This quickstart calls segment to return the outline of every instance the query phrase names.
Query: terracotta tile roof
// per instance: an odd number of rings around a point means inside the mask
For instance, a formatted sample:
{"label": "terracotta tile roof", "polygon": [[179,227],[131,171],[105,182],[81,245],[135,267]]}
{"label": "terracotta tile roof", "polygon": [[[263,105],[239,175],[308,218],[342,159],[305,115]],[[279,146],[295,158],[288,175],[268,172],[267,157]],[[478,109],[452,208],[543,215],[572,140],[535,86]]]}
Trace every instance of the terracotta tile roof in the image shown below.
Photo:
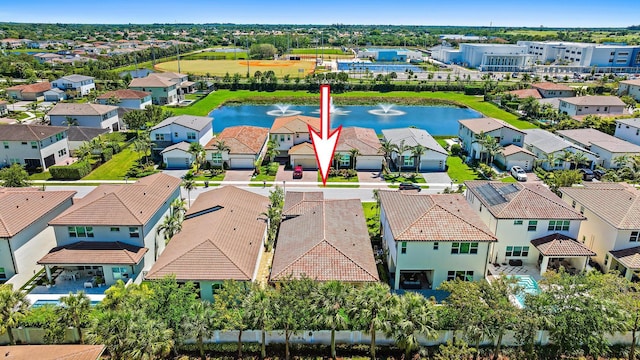
{"label": "terracotta tile roof", "polygon": [[542,97],[538,91],[539,90],[533,89],[523,89],[519,90],[513,90],[508,92],[522,99],[530,97],[532,97],[536,99],[542,99]]}
{"label": "terracotta tile roof", "polygon": [[412,147],[420,144],[426,148],[442,154],[448,155],[448,152],[441,147],[438,143],[426,130],[413,128],[399,128],[395,129],[383,129],[382,133],[385,139],[393,144],[399,145],[404,140],[405,145]]}
{"label": "terracotta tile roof", "polygon": [[92,127],[70,126],[67,129],[68,141],[90,141],[94,138],[100,135],[108,133],[109,129],[96,128]]}
{"label": "terracotta tile roof", "polygon": [[633,270],[640,269],[640,246],[634,247],[626,249],[620,250],[610,251],[609,253],[618,261],[629,270]]}
{"label": "terracotta tile roof", "polygon": [[320,129],[320,119],[318,118],[300,115],[294,115],[296,116],[280,117],[275,119],[269,133],[289,134],[298,133],[308,133],[308,126],[311,126],[314,130],[319,131]]}
{"label": "terracotta tile roof", "polygon": [[133,78],[128,87],[156,87],[165,88],[175,86],[175,82],[168,79],[156,76],[152,74],[144,78]]}
{"label": "terracotta tile roof", "polygon": [[595,145],[611,152],[616,153],[640,153],[640,146],[631,143],[594,129],[590,128],[580,129],[559,130],[555,132],[562,137],[587,146]]}
{"label": "terracotta tile roof", "polygon": [[[270,281],[279,281],[289,276],[298,277],[304,275],[319,281],[339,280],[349,282],[374,282],[379,280],[361,202],[355,198],[350,200],[334,200],[314,201],[308,206],[295,206],[300,211],[298,215],[289,215],[281,224],[270,277]],[[286,203],[292,198],[288,191],[284,205],[291,214],[292,207]],[[295,194],[295,201],[300,198]]]}
{"label": "terracotta tile roof", "polygon": [[624,102],[620,98],[613,96],[582,96],[580,97],[575,97],[561,98],[560,101],[580,106],[626,106]]}
{"label": "terracotta tile roof", "polygon": [[210,117],[187,115],[181,115],[177,116],[173,116],[166,119],[151,128],[151,130],[155,130],[172,124],[176,124],[184,127],[198,131],[203,129],[208,126],[211,126],[213,119]]}
{"label": "terracotta tile roof", "polygon": [[42,217],[60,206],[75,195],[77,191],[41,191],[34,188],[16,188],[17,190],[10,188],[4,188],[0,187],[0,238],[6,238],[14,236]]}
{"label": "terracotta tile roof", "polygon": [[147,279],[159,279],[173,273],[178,280],[206,280],[211,281],[231,279],[249,281],[253,281],[260,254],[263,249],[263,241],[267,225],[265,216],[260,214],[268,210],[269,198],[231,186],[224,187],[205,192],[198,197],[189,210],[183,223],[182,230],[174,236],[147,275]]}
{"label": "terracotta tile roof", "polygon": [[379,191],[381,205],[389,222],[389,228],[396,241],[466,241],[493,242],[498,241],[461,194],[431,195],[417,194],[399,191]]}
{"label": "terracotta tile roof", "polygon": [[91,116],[102,115],[117,109],[119,108],[116,106],[107,105],[88,103],[58,103],[49,111],[48,115],[71,116]]}
{"label": "terracotta tile roof", "polygon": [[[631,185],[623,183],[606,183],[586,183],[581,187],[561,188],[560,191],[573,199],[578,203],[591,211],[617,229],[631,229],[635,230],[640,229],[640,191]],[[606,206],[603,206],[603,202],[606,198]]]}
{"label": "terracotta tile roof", "polygon": [[503,148],[504,149],[500,152],[505,156],[509,156],[518,153],[522,152],[535,157],[533,153],[526,149],[515,145],[510,144]]}
{"label": "terracotta tile roof", "polygon": [[11,124],[9,125],[2,125],[0,133],[0,141],[34,141],[46,139],[52,136],[67,130],[67,127],[39,125],[27,125]]}
{"label": "terracotta tile roof", "polygon": [[485,133],[506,127],[518,132],[524,133],[524,132],[501,120],[496,119],[492,118],[478,118],[476,119],[469,119],[459,120],[459,123],[463,125],[473,132],[474,134],[478,134],[484,131]]}
{"label": "terracotta tile roof", "polygon": [[138,265],[148,250],[149,249],[115,241],[82,241],[70,244],[53,248],[50,252],[38,261],[37,263],[42,265],[47,264],[55,265],[56,264],[98,264],[121,265]]}
{"label": "terracotta tile roof", "polygon": [[286,196],[286,200],[282,210],[284,215],[299,215],[307,211],[309,207],[313,207],[320,203],[324,202],[324,193],[320,191],[316,192],[309,191],[311,192],[287,192]]}
{"label": "terracotta tile roof", "polygon": [[206,150],[217,150],[217,143],[223,140],[225,145],[229,147],[229,154],[259,154],[268,138],[269,129],[260,127],[250,126],[235,126],[226,128],[215,138],[209,141],[209,142],[205,147]]}
{"label": "terracotta tile roof", "polygon": [[181,180],[175,177],[159,173],[138,180],[136,183],[128,185],[100,185],[60,215],[51,221],[49,225],[127,225],[136,226],[147,224],[161,207],[166,206],[172,200],[171,196],[180,185]]}
{"label": "terracotta tile roof", "polygon": [[315,151],[313,145],[309,142],[304,142],[299,144],[295,145],[288,150],[288,154],[290,155],[294,154],[299,155],[314,155]]}
{"label": "terracotta tile roof", "polygon": [[30,360],[34,359],[43,360],[99,360],[105,349],[105,345],[82,345],[70,344],[68,345],[27,345],[5,346],[0,346],[0,354],[3,354],[3,360]]}
{"label": "terracotta tile roof", "polygon": [[5,89],[7,91],[16,90],[25,93],[42,93],[50,89],[51,89],[51,85],[49,81],[39,82],[40,83],[18,85],[10,87]]}
{"label": "terracotta tile roof", "polygon": [[354,127],[347,127],[342,129],[338,141],[336,148],[336,151],[347,152],[353,149],[359,149],[360,155],[369,156],[381,156],[380,150],[381,144],[374,130],[370,128]]}
{"label": "terracotta tile roof", "polygon": [[543,256],[573,257],[576,256],[595,256],[597,254],[572,238],[558,233],[555,233],[547,236],[532,240],[531,239],[531,244],[535,246]]}
{"label": "terracotta tile roof", "polygon": [[629,85],[640,86],[640,79],[632,79],[634,80],[630,80],[620,81],[621,84],[625,84]]}
{"label": "terracotta tile roof", "polygon": [[485,181],[465,181],[467,188],[491,213],[495,218],[502,219],[553,219],[576,220],[583,220],[586,218],[573,209],[555,194],[542,184],[530,183],[508,183]]}
{"label": "terracotta tile roof", "polygon": [[147,92],[140,91],[127,89],[120,89],[122,90],[111,91],[103,94],[96,99],[108,99],[114,97],[121,99],[142,99],[146,97],[151,95],[151,93]]}
{"label": "terracotta tile roof", "polygon": [[530,85],[534,88],[545,90],[550,90],[569,91],[574,91],[575,89],[569,86],[561,84],[550,82],[542,82],[538,83],[534,83]]}

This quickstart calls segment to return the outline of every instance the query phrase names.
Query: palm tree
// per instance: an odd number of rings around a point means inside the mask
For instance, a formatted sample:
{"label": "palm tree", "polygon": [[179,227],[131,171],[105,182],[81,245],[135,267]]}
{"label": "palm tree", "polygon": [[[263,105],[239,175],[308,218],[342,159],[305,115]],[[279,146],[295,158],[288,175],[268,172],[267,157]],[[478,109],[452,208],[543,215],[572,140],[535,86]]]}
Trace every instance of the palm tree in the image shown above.
{"label": "palm tree", "polygon": [[581,165],[586,165],[589,163],[589,159],[587,157],[584,152],[578,151],[573,154],[572,160],[574,164],[574,168],[577,169]]}
{"label": "palm tree", "polygon": [[79,126],[79,124],[78,119],[74,118],[73,118],[70,116],[66,116],[64,121],[62,123],[63,125],[70,126]]}
{"label": "palm tree", "polygon": [[[218,141],[216,145],[215,145],[217,150],[216,152],[217,154],[221,154],[230,150],[229,146],[223,141],[225,140],[222,140]],[[223,167],[224,169],[224,166]]]}
{"label": "palm tree", "polygon": [[200,355],[201,360],[205,360],[206,358],[204,350],[204,340],[212,337],[214,332],[217,328],[216,323],[217,317],[210,303],[206,301],[196,301],[184,318],[182,326],[188,338],[194,338]]}
{"label": "palm tree", "polygon": [[183,219],[186,212],[186,203],[184,198],[175,198],[172,202],[170,208],[170,212],[171,216],[176,216],[180,218],[181,219]]}
{"label": "palm tree", "polygon": [[482,131],[478,134],[474,135],[474,139],[473,143],[477,143],[480,145],[479,158],[479,159],[481,163],[483,159],[482,159],[485,148],[487,137],[484,132],[485,131]]}
{"label": "palm tree", "polygon": [[92,149],[90,143],[88,142],[83,142],[75,151],[75,156],[80,160],[84,160],[90,157],[92,153]]}
{"label": "palm tree", "polygon": [[267,235],[268,235],[267,242],[265,245],[267,251],[271,250],[276,239],[277,234],[282,215],[282,209],[272,204],[271,203],[268,207],[266,212],[262,212],[261,214],[267,217],[268,230]]}
{"label": "palm tree", "polygon": [[196,174],[197,173],[201,165],[206,157],[206,154],[204,148],[200,143],[196,142],[191,142],[193,143],[190,143],[188,152],[194,156],[195,170]]}
{"label": "palm tree", "polygon": [[349,321],[346,311],[348,307],[347,299],[352,287],[343,282],[337,281],[329,281],[320,284],[317,290],[313,295],[313,303],[318,311],[315,316],[314,321],[321,329],[331,329],[331,355],[332,359],[336,359],[335,335],[336,330],[342,330],[347,328]]}
{"label": "palm tree", "polygon": [[551,170],[556,167],[556,160],[557,160],[554,154],[555,153],[548,153],[543,157],[545,158],[538,160],[541,161],[541,164],[547,163],[549,167],[549,170]]}
{"label": "palm tree", "polygon": [[334,169],[338,169],[339,167],[339,162],[342,156],[340,153],[336,152],[335,152],[333,156],[333,160],[335,165],[334,164]]}
{"label": "palm tree", "polygon": [[397,302],[397,297],[391,295],[388,286],[381,283],[366,284],[367,285],[355,292],[354,297],[349,313],[354,320],[367,325],[367,333],[371,336],[370,347],[370,356],[372,360],[376,359],[376,331],[384,328],[388,320],[390,311]]}
{"label": "palm tree", "polygon": [[422,295],[412,292],[407,292],[399,298],[398,306],[392,309],[392,319],[385,330],[386,335],[393,338],[399,348],[405,350],[404,359],[406,360],[410,359],[411,352],[419,348],[418,336],[424,335],[428,338],[434,338],[437,334],[435,329],[436,318],[432,304]]}
{"label": "palm tree", "polygon": [[421,158],[425,153],[427,149],[423,146],[419,144],[412,148],[412,154],[415,158],[416,164],[416,173],[420,172],[419,171],[419,167],[421,162]]}
{"label": "palm tree", "polygon": [[[151,141],[150,137],[149,132],[143,132],[138,135],[138,136],[136,140],[134,141],[134,145],[136,152],[140,153],[142,158],[142,155],[147,156],[147,152],[149,151],[153,144]],[[146,158],[146,162],[148,162],[148,158]]]}
{"label": "palm tree", "polygon": [[625,154],[626,155],[619,156],[614,159],[614,161],[613,161],[616,166],[616,167],[621,168],[625,166],[629,163],[630,159],[630,157],[629,156]]}
{"label": "palm tree", "polygon": [[388,164],[391,158],[392,153],[396,150],[396,146],[388,140],[384,140],[381,144],[379,151],[381,154],[382,152],[385,162]]}
{"label": "palm tree", "polygon": [[164,234],[165,243],[168,243],[171,238],[176,234],[180,232],[182,228],[182,220],[180,216],[167,215],[164,219],[163,223],[158,226],[157,231],[158,236],[162,233]]}
{"label": "palm tree", "polygon": [[255,283],[252,287],[251,293],[243,305],[245,311],[245,315],[249,322],[250,328],[261,330],[261,358],[266,358],[266,331],[272,329],[274,322],[274,312],[272,312],[272,307],[274,292],[273,288],[269,287],[261,287]]}
{"label": "palm tree", "polygon": [[14,291],[12,285],[0,285],[0,334],[7,332],[9,339],[9,344],[14,346],[15,342],[11,329],[18,325],[19,320],[26,316],[29,310],[29,301],[26,297],[26,294],[19,290]]}
{"label": "palm tree", "polygon": [[82,330],[83,326],[89,321],[89,314],[91,311],[91,302],[88,296],[83,291],[79,291],[75,294],[71,293],[67,296],[61,297],[59,301],[62,305],[59,309],[62,321],[68,326],[71,326],[77,329],[79,339],[81,344],[84,344],[84,340]]}
{"label": "palm tree", "polygon": [[396,163],[398,170],[398,176],[400,176],[401,169],[402,165],[404,162],[404,156],[403,154],[407,151],[411,149],[411,147],[407,145],[406,145],[404,140],[401,140],[399,144],[395,147],[396,152],[398,153],[398,157],[396,159]]}
{"label": "palm tree", "polygon": [[569,168],[571,168],[571,163],[573,162],[574,154],[573,152],[566,150],[564,150],[562,154],[561,153],[560,158],[563,162],[563,168],[566,168],[566,163],[569,163]]}
{"label": "palm tree", "polygon": [[182,184],[183,188],[187,191],[188,195],[188,202],[189,208],[191,203],[190,193],[192,190],[196,188],[195,180],[192,179],[194,178],[184,178]]}
{"label": "palm tree", "polygon": [[349,152],[350,156],[352,165],[352,169],[355,170],[356,164],[356,157],[360,155],[360,151],[358,149],[354,148],[353,148],[349,150]]}
{"label": "palm tree", "polygon": [[278,141],[274,139],[270,139],[267,144],[267,149],[265,154],[267,158],[268,158],[270,162],[273,162],[275,158],[279,153],[278,149],[279,145]]}
{"label": "palm tree", "polygon": [[485,149],[488,154],[487,163],[490,164],[492,163],[495,155],[500,152],[503,148],[497,139],[497,138],[487,135],[487,137],[485,143]]}

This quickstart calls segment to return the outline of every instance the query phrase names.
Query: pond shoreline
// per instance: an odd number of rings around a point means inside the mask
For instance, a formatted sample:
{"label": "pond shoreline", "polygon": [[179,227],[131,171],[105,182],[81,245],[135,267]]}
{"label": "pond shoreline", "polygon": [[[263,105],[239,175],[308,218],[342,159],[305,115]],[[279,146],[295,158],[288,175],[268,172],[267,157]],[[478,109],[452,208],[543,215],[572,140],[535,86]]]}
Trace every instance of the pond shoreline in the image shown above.
{"label": "pond shoreline", "polygon": [[[442,99],[417,98],[397,97],[336,97],[335,95],[332,99],[335,106],[356,105],[364,105],[375,106],[381,104],[388,104],[404,106],[447,106],[459,108],[470,108],[470,107],[455,101]],[[285,97],[273,96],[275,97],[250,97],[239,99],[230,99],[222,103],[214,109],[212,111],[223,106],[246,105],[272,105],[276,104],[299,105],[314,105],[318,103],[317,98]]]}

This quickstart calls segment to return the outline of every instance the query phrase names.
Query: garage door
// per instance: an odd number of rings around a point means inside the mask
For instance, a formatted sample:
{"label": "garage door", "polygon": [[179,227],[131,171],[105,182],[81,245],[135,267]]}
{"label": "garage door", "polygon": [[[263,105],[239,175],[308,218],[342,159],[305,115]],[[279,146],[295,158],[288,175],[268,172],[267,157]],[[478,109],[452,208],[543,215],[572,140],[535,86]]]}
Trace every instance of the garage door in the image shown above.
{"label": "garage door", "polygon": [[423,160],[421,163],[421,171],[444,171],[444,161],[438,160]]}
{"label": "garage door", "polygon": [[303,158],[301,159],[294,159],[293,164],[294,166],[299,165],[300,165],[305,169],[313,170],[317,170],[317,163],[315,158],[311,159],[307,158]]}
{"label": "garage door", "polygon": [[532,163],[531,161],[519,160],[511,160],[513,161],[509,161],[507,165],[507,169],[509,170],[514,166],[519,166],[526,171],[530,171],[532,167]]}
{"label": "garage door", "polygon": [[166,165],[167,169],[186,169],[190,168],[190,163],[188,158],[172,157],[168,158],[165,158]]}
{"label": "garage door", "polygon": [[375,159],[357,159],[356,165],[356,169],[359,170],[381,170],[382,159],[377,159],[373,158]]}
{"label": "garage door", "polygon": [[233,169],[250,169],[254,168],[254,164],[253,159],[249,158],[231,158],[230,161],[230,168]]}

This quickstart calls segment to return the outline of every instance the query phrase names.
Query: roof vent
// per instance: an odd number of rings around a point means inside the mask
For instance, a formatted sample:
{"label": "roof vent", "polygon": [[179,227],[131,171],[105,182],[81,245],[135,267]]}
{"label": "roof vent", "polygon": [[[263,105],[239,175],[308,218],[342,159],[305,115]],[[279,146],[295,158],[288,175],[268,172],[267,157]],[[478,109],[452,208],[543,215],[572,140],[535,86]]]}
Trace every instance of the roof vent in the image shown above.
{"label": "roof vent", "polygon": [[345,227],[344,231],[347,232],[347,229]]}
{"label": "roof vent", "polygon": [[236,231],[236,230],[235,226],[233,230]]}
{"label": "roof vent", "polygon": [[142,192],[144,193],[142,194],[146,196],[146,192]]}

